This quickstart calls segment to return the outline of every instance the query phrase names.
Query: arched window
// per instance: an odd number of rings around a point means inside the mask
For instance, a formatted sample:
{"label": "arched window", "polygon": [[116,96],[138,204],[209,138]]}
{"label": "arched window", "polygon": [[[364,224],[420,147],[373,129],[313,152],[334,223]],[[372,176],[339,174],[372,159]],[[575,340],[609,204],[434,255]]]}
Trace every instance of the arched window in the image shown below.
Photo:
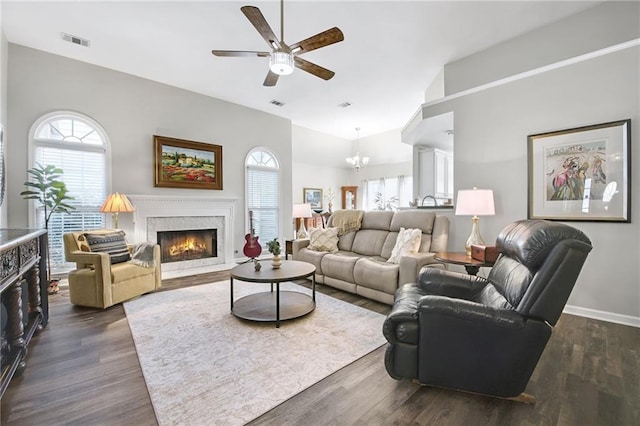
{"label": "arched window", "polygon": [[[41,166],[54,165],[63,170],[62,181],[66,184],[70,196],[75,198],[67,203],[76,208],[71,214],[54,214],[49,223],[49,239],[52,273],[63,272],[69,269],[71,265],[65,263],[62,235],[67,232],[105,228],[104,215],[98,211],[107,195],[107,158],[108,140],[105,132],[98,123],[86,116],[72,112],[56,112],[44,116],[35,122],[30,131],[31,151],[31,167],[35,167],[38,162]],[[40,206],[36,205],[34,226],[44,227],[44,215]]]}
{"label": "arched window", "polygon": [[247,156],[246,160],[247,224],[248,222],[248,212],[252,211],[254,233],[259,237],[262,247],[266,250],[266,242],[279,237],[279,224],[280,220],[279,207],[280,203],[279,182],[279,165],[275,155],[263,148],[254,148]]}

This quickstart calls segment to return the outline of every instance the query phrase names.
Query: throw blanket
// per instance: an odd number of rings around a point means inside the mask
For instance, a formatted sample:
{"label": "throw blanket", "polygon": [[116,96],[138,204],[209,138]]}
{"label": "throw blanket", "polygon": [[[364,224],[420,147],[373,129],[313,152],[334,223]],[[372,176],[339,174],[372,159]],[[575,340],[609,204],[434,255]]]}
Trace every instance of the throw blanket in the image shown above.
{"label": "throw blanket", "polygon": [[139,266],[150,268],[155,268],[154,250],[155,244],[150,242],[145,242],[135,245],[132,257],[131,262]]}
{"label": "throw blanket", "polygon": [[338,236],[341,236],[353,231],[360,229],[364,211],[360,210],[338,210],[333,213],[332,218],[332,226],[338,228]]}

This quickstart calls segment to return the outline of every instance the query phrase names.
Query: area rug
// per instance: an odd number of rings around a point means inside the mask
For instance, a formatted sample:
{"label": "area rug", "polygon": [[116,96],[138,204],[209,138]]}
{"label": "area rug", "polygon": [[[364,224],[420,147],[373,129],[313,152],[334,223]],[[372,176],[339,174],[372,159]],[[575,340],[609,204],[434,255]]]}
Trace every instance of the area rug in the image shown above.
{"label": "area rug", "polygon": [[[307,316],[282,323],[278,330],[273,323],[258,323],[241,320],[230,314],[229,281],[149,294],[128,302],[124,306],[144,376],[159,425],[234,425],[247,423],[336,371],[376,349],[386,342],[381,332],[384,316],[316,292],[316,310]],[[267,285],[235,281],[234,298],[268,289]],[[281,283],[281,290],[295,290],[310,294],[311,290],[292,283]]]}

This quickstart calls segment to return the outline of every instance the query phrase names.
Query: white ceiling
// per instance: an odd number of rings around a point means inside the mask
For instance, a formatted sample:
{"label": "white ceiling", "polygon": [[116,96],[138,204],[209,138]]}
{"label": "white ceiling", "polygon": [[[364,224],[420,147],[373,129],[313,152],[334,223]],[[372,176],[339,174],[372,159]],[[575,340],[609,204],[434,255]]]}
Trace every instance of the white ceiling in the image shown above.
{"label": "white ceiling", "polygon": [[[284,1],[285,42],[291,44],[337,25],[343,32],[345,41],[305,54],[304,58],[336,72],[335,78],[325,81],[300,70],[280,78],[276,87],[262,87],[268,66],[268,58],[222,58],[213,56],[210,50],[269,50],[265,42],[241,12],[240,7],[246,4],[258,6],[276,34],[280,34],[278,1],[113,1],[34,2],[21,0],[2,0],[2,28],[8,41],[135,75],[239,104],[291,119],[294,124],[350,140],[356,137],[355,127],[361,127],[361,137],[403,127],[424,101],[424,91],[445,64],[590,7],[601,2],[553,1],[471,1],[372,1]],[[61,40],[61,32],[91,40],[90,48],[81,47]],[[271,105],[273,99],[286,103],[283,107]],[[353,105],[346,109],[337,106],[346,101]]]}

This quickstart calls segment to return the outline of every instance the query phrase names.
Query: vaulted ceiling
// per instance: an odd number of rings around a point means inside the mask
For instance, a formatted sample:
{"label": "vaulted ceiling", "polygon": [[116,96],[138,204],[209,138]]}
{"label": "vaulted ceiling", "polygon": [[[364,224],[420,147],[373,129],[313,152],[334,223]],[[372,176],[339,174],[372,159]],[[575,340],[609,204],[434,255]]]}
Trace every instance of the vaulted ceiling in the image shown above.
{"label": "vaulted ceiling", "polygon": [[[361,137],[403,127],[424,100],[424,92],[445,64],[601,3],[596,1],[469,1],[284,1],[284,40],[290,44],[335,26],[344,32],[345,41],[308,53],[302,57],[337,73],[333,79],[325,81],[297,69],[290,76],[282,76],[275,87],[262,86],[268,67],[268,58],[222,58],[213,56],[210,50],[269,50],[265,42],[241,12],[239,7],[249,4],[259,7],[275,34],[280,35],[280,3],[276,1],[133,1],[73,2],[4,0],[2,6],[2,29],[8,41],[131,74],[289,118],[294,124],[351,140],[356,138],[355,127],[361,127]],[[89,40],[91,47],[82,47],[62,40],[61,32]],[[271,100],[282,102],[283,106],[272,105]]]}

